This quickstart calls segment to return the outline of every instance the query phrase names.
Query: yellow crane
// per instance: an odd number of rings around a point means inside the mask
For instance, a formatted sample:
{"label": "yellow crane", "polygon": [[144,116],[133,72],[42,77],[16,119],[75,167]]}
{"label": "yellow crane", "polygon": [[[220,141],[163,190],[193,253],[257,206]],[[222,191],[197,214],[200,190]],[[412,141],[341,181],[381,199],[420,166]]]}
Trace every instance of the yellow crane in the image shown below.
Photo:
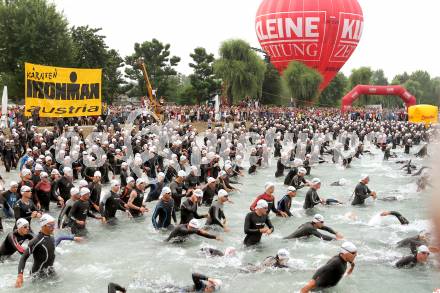
{"label": "yellow crane", "polygon": [[[162,104],[156,100],[156,97],[154,96],[152,86],[149,79],[146,67],[142,58],[137,59],[137,64],[140,68],[143,74],[144,79],[146,84],[147,91],[148,103],[149,107],[152,112],[152,116],[157,120],[155,121],[162,122],[163,120],[163,113]],[[143,105],[147,106],[147,102]]]}

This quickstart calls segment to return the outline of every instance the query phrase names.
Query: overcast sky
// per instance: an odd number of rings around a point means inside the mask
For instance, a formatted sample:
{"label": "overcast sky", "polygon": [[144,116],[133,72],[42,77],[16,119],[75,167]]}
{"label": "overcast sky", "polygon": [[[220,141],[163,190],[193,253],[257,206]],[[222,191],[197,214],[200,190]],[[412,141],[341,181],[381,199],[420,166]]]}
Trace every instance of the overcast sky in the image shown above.
{"label": "overcast sky", "polygon": [[[59,11],[63,12],[72,26],[87,25],[94,27],[102,27],[108,46],[117,50],[124,57],[132,53],[134,43],[154,39],[171,44],[171,53],[182,58],[178,70],[186,74],[192,73],[188,64],[191,60],[189,55],[195,47],[202,46],[217,56],[219,47],[222,41],[233,38],[242,38],[255,47],[259,47],[254,27],[256,11],[262,0],[135,0],[113,1],[73,0],[53,0]],[[411,72],[418,69],[428,70],[432,76],[440,76],[440,0],[358,0],[362,7],[365,21],[363,35],[358,47],[341,71],[348,75],[354,67],[369,66],[374,69],[383,68],[389,80],[396,74],[405,71]]]}

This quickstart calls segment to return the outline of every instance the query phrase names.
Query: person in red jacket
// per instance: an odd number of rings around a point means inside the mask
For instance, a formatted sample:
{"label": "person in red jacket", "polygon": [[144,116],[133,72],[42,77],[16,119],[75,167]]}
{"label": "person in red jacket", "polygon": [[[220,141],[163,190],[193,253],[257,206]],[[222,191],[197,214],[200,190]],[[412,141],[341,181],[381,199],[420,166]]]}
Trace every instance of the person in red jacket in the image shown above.
{"label": "person in red jacket", "polygon": [[278,216],[284,217],[287,218],[288,216],[285,212],[278,210],[275,205],[275,198],[273,194],[275,190],[275,185],[271,182],[269,182],[265,184],[265,193],[264,193],[256,198],[251,205],[250,208],[251,211],[254,211],[258,201],[262,199],[266,201],[268,204],[267,214],[269,214],[271,210],[272,211]]}

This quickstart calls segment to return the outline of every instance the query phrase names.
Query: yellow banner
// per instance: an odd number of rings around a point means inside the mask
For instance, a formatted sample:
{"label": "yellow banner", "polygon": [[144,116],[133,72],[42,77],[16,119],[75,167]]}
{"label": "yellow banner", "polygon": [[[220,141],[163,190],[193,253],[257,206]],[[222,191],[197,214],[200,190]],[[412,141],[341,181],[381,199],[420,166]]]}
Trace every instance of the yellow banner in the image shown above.
{"label": "yellow banner", "polygon": [[25,63],[25,115],[30,116],[34,112],[39,110],[39,117],[68,117],[91,116],[101,115],[102,111],[101,95],[102,83],[102,69],[83,69],[54,67]]}

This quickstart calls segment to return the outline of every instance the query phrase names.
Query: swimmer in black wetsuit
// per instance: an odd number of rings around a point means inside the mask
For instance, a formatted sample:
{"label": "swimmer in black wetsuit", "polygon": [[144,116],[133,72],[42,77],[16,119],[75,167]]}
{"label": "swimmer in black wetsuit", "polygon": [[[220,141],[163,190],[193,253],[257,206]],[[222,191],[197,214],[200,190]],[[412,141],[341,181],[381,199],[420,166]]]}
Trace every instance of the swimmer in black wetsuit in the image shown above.
{"label": "swimmer in black wetsuit", "polygon": [[[316,214],[312,222],[308,222],[303,224],[294,232],[288,236],[283,239],[290,239],[306,237],[314,236],[326,241],[339,240],[343,239],[343,235],[335,231],[331,228],[324,225],[324,218],[321,214]],[[323,230],[335,235],[335,238],[321,233],[317,230]]]}
{"label": "swimmer in black wetsuit", "polygon": [[218,200],[214,202],[210,208],[208,213],[209,217],[207,218],[206,225],[215,225],[219,226],[224,229],[225,233],[229,231],[229,228],[227,226],[227,220],[223,210],[224,204],[224,203],[229,202],[229,197],[228,192],[223,189],[220,189],[218,193]]}
{"label": "swimmer in black wetsuit", "polygon": [[362,175],[359,183],[356,187],[354,193],[354,198],[351,204],[354,205],[362,205],[364,204],[366,199],[370,197],[374,199],[378,198],[376,192],[370,190],[368,186],[366,185],[368,184],[370,179],[368,175]]}
{"label": "swimmer in black wetsuit", "polygon": [[331,259],[323,266],[318,269],[310,281],[300,290],[300,293],[307,293],[313,290],[321,290],[327,288],[333,287],[337,285],[347,271],[347,263],[350,263],[351,267],[346,274],[349,275],[353,272],[355,266],[354,261],[357,254],[357,249],[355,245],[349,242],[346,242],[341,245],[340,253]]}
{"label": "swimmer in black wetsuit", "polygon": [[[397,243],[397,247],[406,247],[410,248],[411,251],[414,255],[417,251],[417,248],[422,245],[424,245],[429,246],[429,242],[430,240],[431,234],[427,232],[423,232],[418,235],[411,237],[406,238],[402,240]],[[432,247],[429,247],[431,252],[437,252],[435,251],[431,251]],[[434,250],[439,250],[436,248],[434,248]]]}
{"label": "swimmer in black wetsuit", "polygon": [[39,222],[41,229],[38,235],[30,241],[28,247],[24,252],[20,259],[18,267],[18,276],[16,282],[16,288],[21,288],[23,284],[23,274],[27,260],[32,253],[34,260],[33,265],[31,270],[31,274],[40,278],[45,277],[54,276],[55,272],[53,268],[53,264],[55,259],[55,248],[60,241],[65,240],[73,240],[80,241],[82,238],[66,237],[55,240],[53,236],[56,224],[54,218],[47,214],[43,214],[40,219]]}
{"label": "swimmer in black wetsuit", "polygon": [[187,224],[181,224],[177,226],[176,226],[169,236],[165,241],[168,242],[173,239],[176,238],[178,240],[174,242],[180,242],[185,241],[187,237],[193,234],[195,234],[204,237],[204,238],[213,239],[220,241],[221,241],[221,238],[217,236],[210,234],[205,231],[201,229],[199,221],[197,219],[193,219]]}
{"label": "swimmer in black wetsuit", "polygon": [[209,278],[206,276],[201,274],[195,273],[192,274],[192,279],[194,284],[192,286],[179,290],[182,292],[212,292],[220,290],[222,283],[222,281],[217,279]]}
{"label": "swimmer in black wetsuit", "polygon": [[221,257],[225,256],[227,257],[231,257],[236,255],[236,250],[234,247],[230,247],[226,248],[224,252],[221,251],[217,249],[208,247],[205,247],[201,249],[201,253],[202,251],[206,256],[211,257]]}
{"label": "swimmer in black wetsuit", "polygon": [[198,209],[198,205],[201,201],[203,197],[203,191],[199,189],[195,189],[192,194],[191,197],[187,198],[181,205],[180,212],[181,210],[181,219],[180,224],[185,224],[189,223],[191,219],[195,218],[196,219],[207,218],[209,214],[199,215],[197,209]]}
{"label": "swimmer in black wetsuit", "polygon": [[124,212],[128,212],[123,201],[119,197],[118,193],[120,189],[120,182],[113,180],[111,182],[111,188],[110,193],[103,197],[100,201],[99,207],[100,213],[102,217],[102,222],[110,224],[115,224],[117,220],[116,215],[117,210],[120,210]]}
{"label": "swimmer in black wetsuit", "polygon": [[408,225],[409,223],[409,221],[398,212],[394,211],[384,211],[386,212],[382,212],[381,215],[382,217],[391,215],[396,217],[402,225]]}
{"label": "swimmer in black wetsuit", "polygon": [[325,200],[320,198],[317,192],[320,188],[321,187],[321,183],[320,179],[316,178],[314,178],[311,183],[311,187],[306,194],[305,200],[304,203],[303,208],[307,210],[312,208],[316,205],[325,203]]}
{"label": "swimmer in black wetsuit", "polygon": [[279,249],[276,256],[270,256],[268,257],[262,262],[261,267],[270,268],[286,268],[290,267],[287,264],[290,258],[290,256],[289,252],[285,249]]}
{"label": "swimmer in black wetsuit", "polygon": [[244,231],[246,235],[244,242],[245,246],[251,246],[259,243],[263,234],[269,235],[275,230],[268,216],[268,203],[264,200],[260,199],[257,203],[254,211],[248,213],[245,219],[244,227]]}
{"label": "swimmer in black wetsuit", "polygon": [[33,239],[33,235],[30,233],[29,222],[25,219],[19,218],[16,223],[17,229],[13,231],[8,234],[3,242],[0,247],[0,262],[4,258],[8,257],[12,255],[16,252],[23,254],[25,250],[22,246],[23,242],[27,240],[29,241]]}
{"label": "swimmer in black wetsuit", "polygon": [[79,236],[83,236],[87,234],[86,223],[86,218],[91,217],[96,219],[100,219],[103,217],[94,215],[90,210],[90,204],[89,200],[90,194],[90,190],[85,187],[80,189],[80,199],[74,203],[70,211],[69,216],[71,223],[71,231],[73,235]]}
{"label": "swimmer in black wetsuit", "polygon": [[422,245],[418,247],[417,252],[416,254],[409,256],[403,258],[398,261],[395,266],[398,268],[411,268],[417,265],[418,264],[422,264],[426,263],[430,254],[429,248],[424,245]]}

